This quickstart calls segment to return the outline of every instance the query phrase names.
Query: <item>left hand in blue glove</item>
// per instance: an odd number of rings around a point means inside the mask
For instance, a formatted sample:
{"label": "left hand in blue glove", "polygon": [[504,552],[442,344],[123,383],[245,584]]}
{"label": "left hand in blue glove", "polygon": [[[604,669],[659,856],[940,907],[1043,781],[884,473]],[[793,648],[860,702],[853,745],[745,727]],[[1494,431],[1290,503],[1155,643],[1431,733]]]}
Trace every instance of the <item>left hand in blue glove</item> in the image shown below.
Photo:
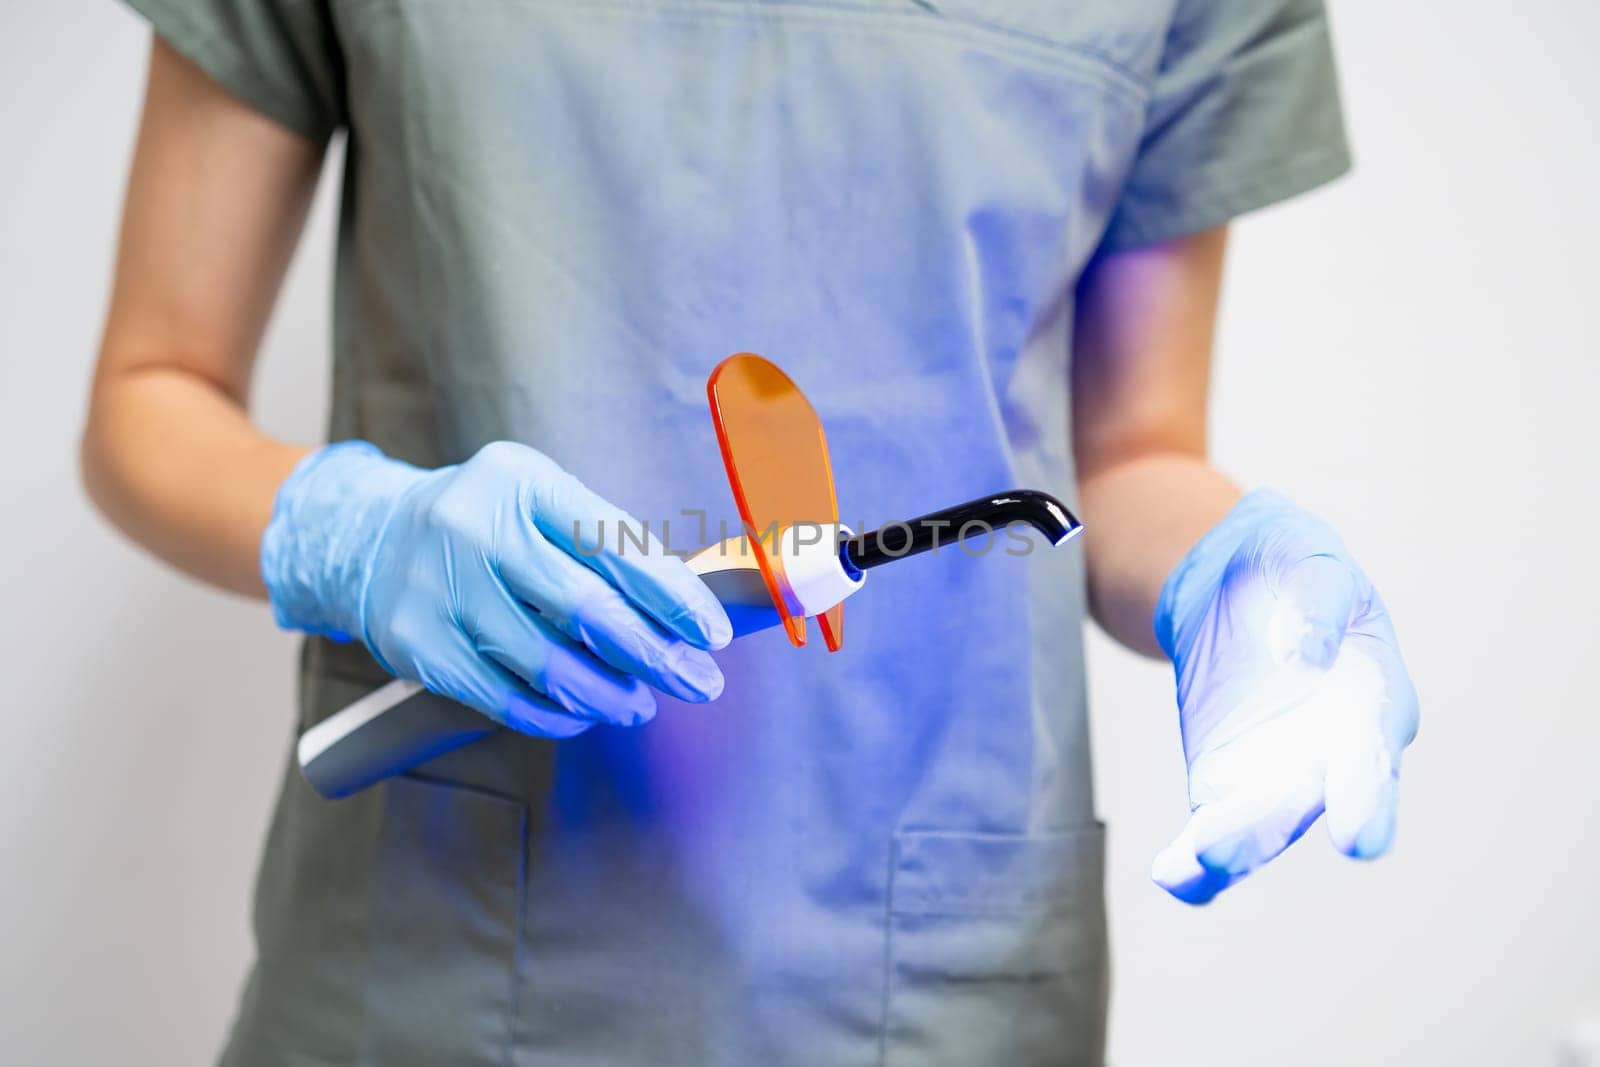
{"label": "left hand in blue glove", "polygon": [[1374,858],[1387,850],[1394,834],[1400,758],[1418,728],[1418,703],[1383,602],[1333,530],[1277,493],[1258,491],[1246,497],[1188,553],[1163,586],[1155,618],[1156,638],[1175,666],[1192,815],[1183,831],[1154,861],[1152,878],[1181,901],[1203,903],[1285,850],[1325,811],[1329,835],[1337,849],[1354,858]]}

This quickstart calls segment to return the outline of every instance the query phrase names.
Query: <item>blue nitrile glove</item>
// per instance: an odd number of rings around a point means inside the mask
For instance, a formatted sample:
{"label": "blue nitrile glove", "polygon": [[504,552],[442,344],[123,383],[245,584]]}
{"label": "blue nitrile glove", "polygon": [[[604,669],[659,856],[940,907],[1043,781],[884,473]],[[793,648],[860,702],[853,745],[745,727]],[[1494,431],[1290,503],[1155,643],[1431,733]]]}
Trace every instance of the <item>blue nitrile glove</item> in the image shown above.
{"label": "blue nitrile glove", "polygon": [[1163,587],[1155,617],[1156,638],[1174,663],[1192,814],[1181,835],[1155,858],[1153,879],[1181,900],[1201,904],[1283,851],[1326,811],[1328,832],[1336,848],[1354,858],[1374,858],[1387,850],[1394,835],[1400,755],[1416,734],[1418,703],[1383,602],[1332,528],[1276,493],[1259,490],[1247,496],[1183,558]]}
{"label": "blue nitrile glove", "polygon": [[733,633],[724,609],[698,577],[654,540],[648,554],[617,532],[624,523],[634,538],[643,528],[536,450],[508,442],[491,443],[461,465],[427,471],[387,458],[370,443],[352,442],[328,446],[306,457],[281,487],[262,545],[262,574],[280,626],[339,637],[358,636],[386,669],[529,734],[570,737],[597,723],[633,726],[654,716],[655,700],[645,682],[681,699],[702,702],[720,695],[724,678],[705,649],[725,646]]}

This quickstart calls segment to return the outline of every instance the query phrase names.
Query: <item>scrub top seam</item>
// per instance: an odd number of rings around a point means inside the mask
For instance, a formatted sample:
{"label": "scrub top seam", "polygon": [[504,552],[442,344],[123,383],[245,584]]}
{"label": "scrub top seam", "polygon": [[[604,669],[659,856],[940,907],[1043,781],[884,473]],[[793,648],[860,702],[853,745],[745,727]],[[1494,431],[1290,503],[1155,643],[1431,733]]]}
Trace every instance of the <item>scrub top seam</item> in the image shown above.
{"label": "scrub top seam", "polygon": [[895,914],[893,905],[896,877],[900,861],[900,844],[897,836],[891,836],[887,858],[888,864],[883,906],[883,977],[881,991],[878,1033],[878,1054],[876,1062],[881,1067],[887,1063],[888,1051],[888,1036],[894,960],[893,931]]}
{"label": "scrub top seam", "polygon": [[[592,0],[576,7],[565,0],[462,0],[449,6],[545,7],[571,18],[654,14],[688,21],[739,23],[808,23],[889,29],[979,46],[997,55],[1027,63],[1053,73],[1078,73],[1142,106],[1150,94],[1151,78],[1103,51],[1077,42],[1057,40],[1022,28],[937,13],[908,1],[906,10],[861,9],[821,0],[758,6],[731,0],[632,2],[628,0]],[[372,8],[443,7],[431,0],[359,0],[356,9]]]}

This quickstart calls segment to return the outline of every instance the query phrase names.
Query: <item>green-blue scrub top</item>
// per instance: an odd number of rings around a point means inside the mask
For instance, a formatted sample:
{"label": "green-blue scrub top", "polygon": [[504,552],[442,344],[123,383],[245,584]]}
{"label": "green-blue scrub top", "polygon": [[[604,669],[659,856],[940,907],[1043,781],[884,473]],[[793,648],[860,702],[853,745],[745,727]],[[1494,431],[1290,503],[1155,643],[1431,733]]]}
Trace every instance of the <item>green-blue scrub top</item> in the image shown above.
{"label": "green-blue scrub top", "polygon": [[[496,438],[535,446],[639,518],[671,521],[670,548],[699,548],[698,521],[737,523],[704,404],[705,375],[727,353],[753,349],[783,365],[820,410],[833,450],[842,517],[861,529],[1016,485],[1074,497],[1068,392],[1075,282],[1091,256],[1193,233],[1332,178],[1348,166],[1325,16],[1314,0],[130,0],[169,42],[252,107],[310,139],[348,133],[338,240],[331,439],[362,438],[422,466],[455,463]],[[350,800],[324,802],[287,771],[254,901],[258,955],[223,1061],[233,1065],[1015,1065],[1099,1063],[1107,992],[1101,830],[1093,811],[1080,633],[1085,611],[1081,550],[1039,547],[1025,557],[948,551],[882,570],[848,607],[845,651],[796,650],[772,630],[720,653],[729,684],[713,706],[664,706],[644,729],[597,729],[564,743],[501,735]],[[311,640],[305,651],[299,725],[317,721],[383,680],[361,648]]]}

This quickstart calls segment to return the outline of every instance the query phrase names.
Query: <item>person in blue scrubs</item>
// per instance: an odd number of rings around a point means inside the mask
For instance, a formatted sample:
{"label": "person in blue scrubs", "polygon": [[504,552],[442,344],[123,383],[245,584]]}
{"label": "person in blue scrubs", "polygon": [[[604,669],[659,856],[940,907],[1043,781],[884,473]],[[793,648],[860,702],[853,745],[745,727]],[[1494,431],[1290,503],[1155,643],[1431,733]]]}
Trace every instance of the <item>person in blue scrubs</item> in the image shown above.
{"label": "person in blue scrubs", "polygon": [[[1092,800],[1080,628],[1090,613],[1123,644],[1172,661],[1193,812],[1152,873],[1177,899],[1200,904],[1272,859],[1324,815],[1332,845],[1355,858],[1381,855],[1393,836],[1399,758],[1416,728],[1416,703],[1383,602],[1338,535],[1280,492],[1242,492],[1206,462],[1205,392],[1228,220],[1336,177],[1348,166],[1325,15],[1318,0],[479,0],[130,0],[156,31],[107,328],[84,440],[84,476],[97,503],[132,537],[194,576],[260,598],[305,640],[297,724],[302,731],[396,674],[512,727],[345,801],[320,800],[287,765],[254,899],[257,956],[222,1062],[256,1064],[1092,1064],[1102,1059],[1106,988],[1103,843]],[[634,521],[688,552],[686,510],[737,523],[705,411],[704,381],[723,356],[763,352],[803,385],[828,429],[844,519],[869,526],[1018,485],[1068,498],[1087,523],[1086,545],[1014,556],[946,551],[885,569],[851,605],[844,651],[794,650],[776,630],[730,643],[727,616],[675,554],[578,551],[573,531]],[[328,445],[310,450],[265,436],[247,414],[252,363],[333,135],[344,134]]]}

